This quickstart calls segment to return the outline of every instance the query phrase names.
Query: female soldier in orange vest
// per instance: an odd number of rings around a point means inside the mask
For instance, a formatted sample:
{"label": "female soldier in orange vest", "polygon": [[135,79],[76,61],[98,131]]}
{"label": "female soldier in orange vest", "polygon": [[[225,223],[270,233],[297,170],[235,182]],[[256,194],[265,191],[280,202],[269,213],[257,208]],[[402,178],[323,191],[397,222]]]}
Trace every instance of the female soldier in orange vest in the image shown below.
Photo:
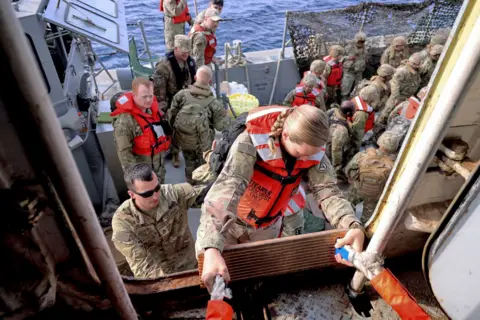
{"label": "female soldier in orange vest", "polygon": [[[197,254],[204,251],[204,264],[202,278],[207,288],[211,288],[216,275],[222,276],[224,280],[229,281],[229,274],[221,253],[225,245],[278,237],[281,228],[282,216],[290,211],[292,197],[298,190],[302,177],[306,176],[314,198],[331,224],[337,227],[351,229],[344,238],[337,241],[337,245],[349,244],[361,252],[364,239],[363,228],[354,214],[351,204],[345,199],[336,185],[336,180],[330,163],[324,155],[325,145],[328,139],[328,121],[324,112],[308,104],[294,108],[277,106],[256,108],[250,111],[246,121],[246,130],[237,137],[230,150],[223,169],[205,198],[196,244]],[[346,263],[337,255],[337,262]]]}
{"label": "female soldier in orange vest", "polygon": [[324,100],[324,92],[318,86],[318,78],[312,74],[306,74],[303,78],[301,82],[297,85],[295,89],[290,92],[286,97],[282,105],[296,107],[306,104],[314,106],[326,112],[326,108]]}

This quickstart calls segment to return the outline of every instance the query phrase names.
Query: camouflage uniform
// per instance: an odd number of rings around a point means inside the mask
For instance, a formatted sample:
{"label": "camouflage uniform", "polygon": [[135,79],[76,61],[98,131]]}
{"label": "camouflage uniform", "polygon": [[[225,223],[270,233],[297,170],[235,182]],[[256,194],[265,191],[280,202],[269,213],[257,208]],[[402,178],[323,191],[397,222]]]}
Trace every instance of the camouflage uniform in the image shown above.
{"label": "camouflage uniform", "polygon": [[436,67],[438,60],[436,60],[431,56],[436,54],[440,55],[444,47],[440,45],[436,45],[431,48],[430,47],[430,52],[424,60],[421,67],[420,68],[419,73],[421,78],[421,82],[420,87],[424,87],[427,86],[434,71]]}
{"label": "camouflage uniform", "polygon": [[349,150],[351,146],[350,131],[349,125],[345,116],[344,117],[338,108],[328,110],[327,115],[329,119],[330,127],[330,140],[327,144],[327,151],[326,155],[331,159],[331,163],[338,177],[343,177],[342,169],[345,165],[348,158]]}
{"label": "camouflage uniform", "polygon": [[112,219],[112,227],[113,231],[112,240],[117,250],[124,255],[133,273],[136,278],[156,278],[167,274],[194,269],[198,266],[195,256],[193,238],[189,229],[187,212],[199,194],[199,190],[186,183],[174,185],[162,185],[158,208],[142,213],[135,205],[133,199],[126,200],[117,210]]}
{"label": "camouflage uniform", "polygon": [[404,101],[417,92],[420,87],[421,78],[419,72],[413,69],[409,65],[405,65],[397,69],[390,84],[391,84],[391,94],[388,100],[377,121],[379,125],[385,126],[389,115],[394,108],[399,103]]}
{"label": "camouflage uniform", "polygon": [[173,17],[180,15],[186,7],[186,0],[182,0],[177,4],[176,0],[164,0],[163,4],[164,10],[164,30],[165,44],[168,51],[174,49],[174,41],[175,35],[180,34],[185,34],[185,23],[173,24]]}
{"label": "camouflage uniform", "polygon": [[[388,155],[377,149],[370,148],[356,154],[345,168],[345,173],[347,177],[352,183],[348,191],[347,198],[354,206],[363,201],[363,211],[360,223],[365,224],[374,212],[376,205],[387,180],[380,178],[371,182],[376,184],[378,189],[374,191],[365,192],[359,180],[361,170],[372,170],[370,171],[381,170],[379,166],[385,167],[387,162],[388,166],[388,175],[393,167],[393,159]],[[373,158],[377,159],[377,157],[384,158],[382,162],[368,159]]]}
{"label": "camouflage uniform", "polygon": [[[254,171],[254,166],[257,159],[257,152],[248,133],[244,131],[233,143],[223,169],[207,195],[202,208],[202,214],[197,235],[196,249],[198,254],[206,248],[216,248],[222,253],[225,244],[229,245],[252,240],[256,229],[236,218],[237,206],[250,181]],[[309,169],[307,173],[310,188],[316,201],[332,225],[341,228],[348,228],[358,223],[350,203],[344,199],[342,194],[336,185],[335,174],[328,158],[324,157],[322,163]]]}
{"label": "camouflage uniform", "polygon": [[[323,90],[322,90],[315,100],[315,107],[316,107],[325,112],[326,108],[324,98],[324,94]],[[296,96],[296,89],[293,89],[285,98],[283,102],[283,105],[291,107]]]}
{"label": "camouflage uniform", "polygon": [[[113,120],[114,136],[114,141],[116,145],[118,156],[124,172],[127,167],[135,164],[144,163],[152,166],[152,169],[158,177],[160,183],[164,182],[166,173],[165,166],[165,153],[161,152],[153,156],[153,158],[150,156],[137,155],[132,152],[134,143],[133,142],[134,138],[143,134],[142,130],[137,122],[131,114],[126,113],[122,113]],[[151,109],[147,109],[146,112],[151,114]]]}
{"label": "camouflage uniform", "polygon": [[398,68],[403,60],[408,59],[409,55],[409,51],[407,47],[404,48],[404,50],[399,52],[395,51],[393,45],[387,48],[384,52],[381,58],[381,64],[388,64],[395,68]]}
{"label": "camouflage uniform", "polygon": [[350,98],[350,93],[356,84],[359,84],[363,77],[363,72],[366,67],[366,51],[365,47],[358,48],[356,44],[352,43],[345,47],[345,56],[343,62],[343,75],[341,87],[341,92],[343,100]]}
{"label": "camouflage uniform", "polygon": [[[175,140],[182,149],[185,160],[187,181],[191,181],[193,171],[198,167],[204,163],[202,155],[205,151],[209,150],[215,137],[215,129],[219,131],[223,131],[229,126],[231,119],[227,115],[222,103],[213,96],[210,87],[196,83],[187,89],[180,91],[174,98],[168,114],[168,118],[171,125],[175,132]],[[193,108],[194,104],[197,110],[190,109],[185,111],[185,107],[191,105]],[[180,112],[181,116],[177,117]]]}

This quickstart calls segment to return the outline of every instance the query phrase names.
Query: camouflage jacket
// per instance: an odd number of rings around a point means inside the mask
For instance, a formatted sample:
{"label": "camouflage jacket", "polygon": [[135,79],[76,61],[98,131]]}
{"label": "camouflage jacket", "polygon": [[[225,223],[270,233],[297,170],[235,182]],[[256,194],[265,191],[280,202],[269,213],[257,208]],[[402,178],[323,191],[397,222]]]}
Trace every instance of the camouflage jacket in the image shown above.
{"label": "camouflage jacket", "polygon": [[436,67],[437,63],[438,62],[434,60],[429,56],[427,56],[427,57],[423,62],[420,68],[419,72],[421,79],[420,88],[427,86],[434,71]]}
{"label": "camouflage jacket", "polygon": [[375,87],[378,93],[379,98],[376,102],[371,105],[375,110],[376,111],[382,110],[386,103],[391,93],[391,87],[389,82],[386,83],[379,78],[381,77],[373,76],[369,85]]}
{"label": "camouflage jacket", "polygon": [[[190,35],[192,49],[191,54],[192,57],[195,61],[197,68],[201,67],[201,66],[205,65],[205,50],[207,47],[207,40],[203,32],[195,32],[191,34]],[[210,33],[214,34],[214,32],[208,31],[203,31],[206,33]]]}
{"label": "camouflage jacket", "polygon": [[122,113],[115,118],[112,123],[114,130],[114,141],[116,146],[118,157],[124,171],[129,166],[134,164],[145,163],[151,165],[153,164],[153,170],[157,173],[163,165],[163,152],[154,155],[153,159],[149,156],[137,155],[132,152],[134,138],[143,134],[142,130],[137,122],[131,114],[126,113]]}
{"label": "camouflage jacket", "polygon": [[[316,107],[325,112],[326,112],[326,107],[324,99],[324,94],[323,90],[322,90],[315,100],[315,107]],[[293,89],[285,98],[283,102],[283,105],[291,107],[296,96],[296,89]]]}
{"label": "camouflage jacket", "polygon": [[138,209],[132,199],[126,200],[117,210],[112,219],[112,227],[113,231],[112,240],[115,246],[125,257],[136,278],[156,278],[167,274],[194,269],[197,265],[194,250],[194,242],[188,226],[188,217],[187,212],[200,192],[187,183],[172,185],[162,185],[160,198],[158,207],[148,212],[143,212]]}
{"label": "camouflage jacket", "polygon": [[333,108],[335,109],[331,109],[326,113],[329,117],[330,129],[330,140],[327,144],[327,154],[331,160],[332,165],[337,173],[344,165],[344,163],[347,149],[351,146],[351,133],[350,125],[345,117],[340,113],[338,108]]}
{"label": "camouflage jacket", "polygon": [[[254,171],[254,165],[257,159],[257,152],[248,133],[244,131],[233,143],[223,169],[206,196],[202,209],[201,225],[197,234],[196,248],[198,253],[207,248],[216,248],[223,252],[225,234],[236,222],[237,205],[248,186]],[[347,228],[360,221],[355,217],[351,204],[343,196],[342,192],[338,189],[334,171],[327,157],[323,157],[322,163],[309,169],[306,173],[313,196],[329,221],[334,227]]]}
{"label": "camouflage jacket", "polygon": [[363,139],[365,134],[365,126],[369,115],[367,112],[361,111],[356,111],[353,116],[352,119],[352,127],[351,125],[352,133],[353,147],[356,147],[358,151],[359,150]]}
{"label": "camouflage jacket", "polygon": [[391,81],[391,96],[396,104],[407,99],[411,96],[415,95],[419,89],[421,80],[419,72],[414,70],[407,65],[405,65],[398,68],[397,69]]}
{"label": "camouflage jacket", "polygon": [[366,56],[366,48],[359,48],[354,44],[350,44],[345,47],[345,53],[343,61],[343,68],[344,72],[354,73],[356,74],[361,73],[365,70],[367,57]]}
{"label": "camouflage jacket", "polygon": [[[171,64],[169,60],[164,58],[157,62],[155,67],[155,71],[153,75],[154,89],[154,93],[157,98],[158,103],[161,110],[165,112],[170,106],[171,100],[175,94],[179,91],[177,88],[176,77],[172,68]],[[185,75],[185,78],[183,84],[183,88],[187,88],[192,82],[192,77],[185,62],[179,62],[179,65]]]}
{"label": "camouflage jacket", "polygon": [[394,67],[394,68],[398,68],[401,64],[402,61],[409,58],[409,51],[407,47],[402,51],[400,52],[396,52],[393,47],[394,46],[389,46],[384,52],[381,58],[381,60],[380,64],[388,64]]}
{"label": "camouflage jacket", "polygon": [[[228,128],[232,119],[227,114],[222,104],[219,100],[214,98],[209,86],[205,86],[196,83],[187,89],[182,90],[175,95],[170,109],[168,113],[168,118],[171,125],[175,130],[175,138],[179,146],[185,150],[196,150],[198,147],[202,153],[210,149],[215,135],[215,130],[222,131]],[[183,112],[182,108],[188,105],[196,105],[205,110],[198,112]],[[183,116],[177,117],[180,112]]]}

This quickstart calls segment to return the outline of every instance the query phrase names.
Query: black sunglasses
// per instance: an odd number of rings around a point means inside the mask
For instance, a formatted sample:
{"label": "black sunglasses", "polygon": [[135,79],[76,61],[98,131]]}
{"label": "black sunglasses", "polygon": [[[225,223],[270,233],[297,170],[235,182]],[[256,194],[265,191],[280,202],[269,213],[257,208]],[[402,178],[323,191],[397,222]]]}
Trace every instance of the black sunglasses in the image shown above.
{"label": "black sunglasses", "polygon": [[159,191],[161,187],[159,183],[154,189],[140,193],[135,192],[135,194],[136,194],[143,198],[148,198],[152,196],[153,196],[153,194]]}

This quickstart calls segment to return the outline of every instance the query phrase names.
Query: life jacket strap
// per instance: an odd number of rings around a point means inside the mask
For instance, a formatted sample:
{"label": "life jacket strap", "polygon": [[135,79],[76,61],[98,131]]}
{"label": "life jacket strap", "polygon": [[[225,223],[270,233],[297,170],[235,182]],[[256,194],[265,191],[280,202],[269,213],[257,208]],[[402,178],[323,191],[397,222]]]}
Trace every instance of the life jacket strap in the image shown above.
{"label": "life jacket strap", "polygon": [[261,218],[255,215],[255,211],[256,210],[252,209],[251,210],[247,216],[247,219],[254,220],[256,225],[260,226],[265,224],[269,224],[283,214],[282,213],[281,211],[280,211],[276,213],[276,214],[272,216],[268,216]]}
{"label": "life jacket strap", "polygon": [[291,176],[283,176],[273,172],[255,163],[254,168],[256,170],[257,170],[263,174],[275,180],[280,182],[283,185],[294,184],[302,174],[304,172],[301,172],[297,175]]}

